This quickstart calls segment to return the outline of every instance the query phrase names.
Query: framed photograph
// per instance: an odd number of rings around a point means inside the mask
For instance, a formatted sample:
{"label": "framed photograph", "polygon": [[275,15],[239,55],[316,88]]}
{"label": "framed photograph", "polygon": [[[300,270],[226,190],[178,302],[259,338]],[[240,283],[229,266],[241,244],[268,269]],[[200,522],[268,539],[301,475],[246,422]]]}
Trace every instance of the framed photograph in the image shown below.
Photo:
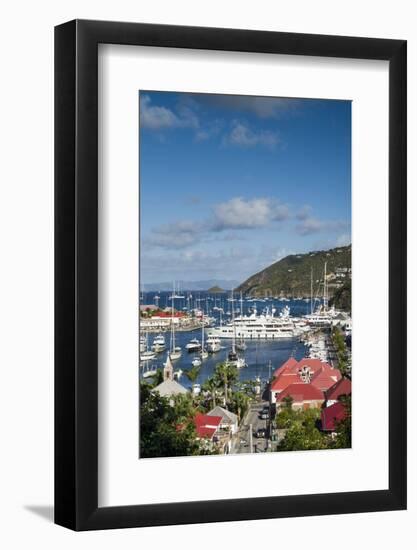
{"label": "framed photograph", "polygon": [[75,530],[86,530],[406,509],[406,41],[396,40],[76,20],[55,28],[55,238],[56,276],[55,375],[55,522]]}

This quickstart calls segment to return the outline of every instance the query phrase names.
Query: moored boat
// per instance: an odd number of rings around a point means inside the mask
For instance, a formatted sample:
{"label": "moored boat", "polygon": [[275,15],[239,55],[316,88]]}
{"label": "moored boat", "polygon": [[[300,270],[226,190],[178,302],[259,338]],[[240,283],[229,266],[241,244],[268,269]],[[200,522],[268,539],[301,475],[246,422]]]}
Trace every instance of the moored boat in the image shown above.
{"label": "moored boat", "polygon": [[191,352],[195,352],[200,350],[201,348],[201,344],[197,338],[192,338],[189,343],[185,346],[188,351]]}
{"label": "moored boat", "polygon": [[155,337],[152,346],[152,350],[156,352],[156,353],[160,353],[164,351],[166,347],[165,337],[161,334],[159,334],[159,335]]}

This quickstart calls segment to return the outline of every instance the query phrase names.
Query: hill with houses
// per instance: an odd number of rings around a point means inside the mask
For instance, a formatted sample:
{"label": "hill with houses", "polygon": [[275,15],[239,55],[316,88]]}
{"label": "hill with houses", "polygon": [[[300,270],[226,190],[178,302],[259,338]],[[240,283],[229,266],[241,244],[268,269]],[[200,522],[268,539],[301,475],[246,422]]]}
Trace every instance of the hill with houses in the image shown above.
{"label": "hill with houses", "polygon": [[236,288],[238,292],[255,297],[267,296],[306,297],[310,296],[311,288],[311,270],[313,273],[313,283],[314,293],[323,281],[324,275],[324,267],[326,262],[328,290],[329,296],[333,296],[337,290],[348,286],[351,278],[351,245],[313,252],[289,255],[250,277]]}

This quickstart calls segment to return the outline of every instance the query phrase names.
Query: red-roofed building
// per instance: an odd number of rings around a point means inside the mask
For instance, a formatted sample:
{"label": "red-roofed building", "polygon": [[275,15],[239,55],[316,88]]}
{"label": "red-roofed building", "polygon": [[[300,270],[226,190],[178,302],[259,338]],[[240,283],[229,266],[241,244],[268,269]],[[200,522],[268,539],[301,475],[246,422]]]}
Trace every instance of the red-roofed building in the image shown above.
{"label": "red-roofed building", "polygon": [[277,399],[277,407],[280,408],[285,406],[285,398],[290,397],[292,398],[292,409],[302,409],[317,408],[321,407],[324,402],[324,396],[323,392],[311,384],[299,382],[290,384],[287,388],[280,393]]}
{"label": "red-roofed building", "polygon": [[351,381],[346,378],[342,378],[328,389],[325,393],[326,401],[326,405],[328,406],[332,405],[337,402],[342,395],[351,395]]}
{"label": "red-roofed building", "polygon": [[270,390],[271,394],[271,403],[275,403],[277,399],[281,392],[285,390],[291,384],[300,382],[300,378],[298,374],[292,373],[289,369],[283,368],[278,376],[272,381]]}
{"label": "red-roofed building", "polygon": [[339,370],[334,368],[329,364],[318,359],[304,358],[297,362],[292,356],[278,369],[274,373],[274,378],[271,383],[270,390],[270,399],[271,403],[276,403],[281,393],[291,384],[298,383],[311,384],[321,391],[326,391],[338,381],[342,378]]}
{"label": "red-roofed building", "polygon": [[176,319],[174,318],[181,318],[186,316],[186,313],[182,312],[174,311],[174,314],[170,311],[157,311],[154,313],[152,313],[152,317],[155,318],[159,318],[163,319],[170,318]]}
{"label": "red-roofed building", "polygon": [[338,423],[346,418],[346,410],[344,406],[341,402],[337,402],[332,405],[327,407],[322,410],[321,417],[322,431],[336,431]]}
{"label": "red-roofed building", "polygon": [[220,431],[220,425],[222,421],[222,417],[218,416],[212,416],[198,413],[194,418],[194,422],[198,438],[203,439],[208,439],[212,441],[214,436],[219,429]]}

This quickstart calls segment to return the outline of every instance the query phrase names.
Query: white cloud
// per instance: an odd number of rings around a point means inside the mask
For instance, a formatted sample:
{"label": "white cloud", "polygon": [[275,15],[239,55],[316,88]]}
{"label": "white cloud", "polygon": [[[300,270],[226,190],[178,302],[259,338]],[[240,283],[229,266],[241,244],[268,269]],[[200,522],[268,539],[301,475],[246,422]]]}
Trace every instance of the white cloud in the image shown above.
{"label": "white cloud", "polygon": [[197,244],[203,240],[206,242],[213,241],[215,233],[224,232],[222,237],[216,236],[215,240],[230,241],[242,240],[242,236],[234,231],[242,229],[252,229],[265,227],[274,222],[281,222],[289,218],[288,207],[274,199],[258,198],[245,200],[239,196],[226,202],[215,205],[211,217],[200,222],[183,220],[159,225],[152,228],[149,234],[143,237],[142,243],[147,250],[155,247],[169,249],[185,249]]}
{"label": "white cloud", "polygon": [[300,223],[296,225],[295,229],[298,234],[304,236],[327,231],[327,232],[345,230],[349,225],[348,223],[341,220],[320,220],[311,216],[308,216],[304,218],[303,217]]}
{"label": "white cloud", "polygon": [[174,223],[164,224],[153,228],[150,235],[142,240],[146,247],[156,247],[182,249],[196,243],[200,237],[202,226],[196,222],[188,221],[179,221]]}
{"label": "white cloud", "polygon": [[178,110],[177,114],[172,110],[162,106],[152,105],[150,96],[145,95],[141,97],[140,104],[140,122],[142,126],[154,130],[165,129],[178,127],[199,128],[199,120],[196,114],[191,109],[186,106],[181,106]]}
{"label": "white cloud", "polygon": [[246,125],[238,121],[234,121],[232,124],[232,130],[224,137],[223,142],[226,145],[237,146],[245,148],[250,148],[258,146],[262,146],[273,149],[280,141],[276,133],[265,130],[255,131],[251,129]]}
{"label": "white cloud", "polygon": [[288,207],[274,200],[266,198],[258,198],[246,200],[240,197],[236,197],[226,202],[218,204],[214,208],[214,220],[212,226],[213,230],[220,231],[227,229],[247,229],[266,226],[273,221],[283,221],[289,217]]}

